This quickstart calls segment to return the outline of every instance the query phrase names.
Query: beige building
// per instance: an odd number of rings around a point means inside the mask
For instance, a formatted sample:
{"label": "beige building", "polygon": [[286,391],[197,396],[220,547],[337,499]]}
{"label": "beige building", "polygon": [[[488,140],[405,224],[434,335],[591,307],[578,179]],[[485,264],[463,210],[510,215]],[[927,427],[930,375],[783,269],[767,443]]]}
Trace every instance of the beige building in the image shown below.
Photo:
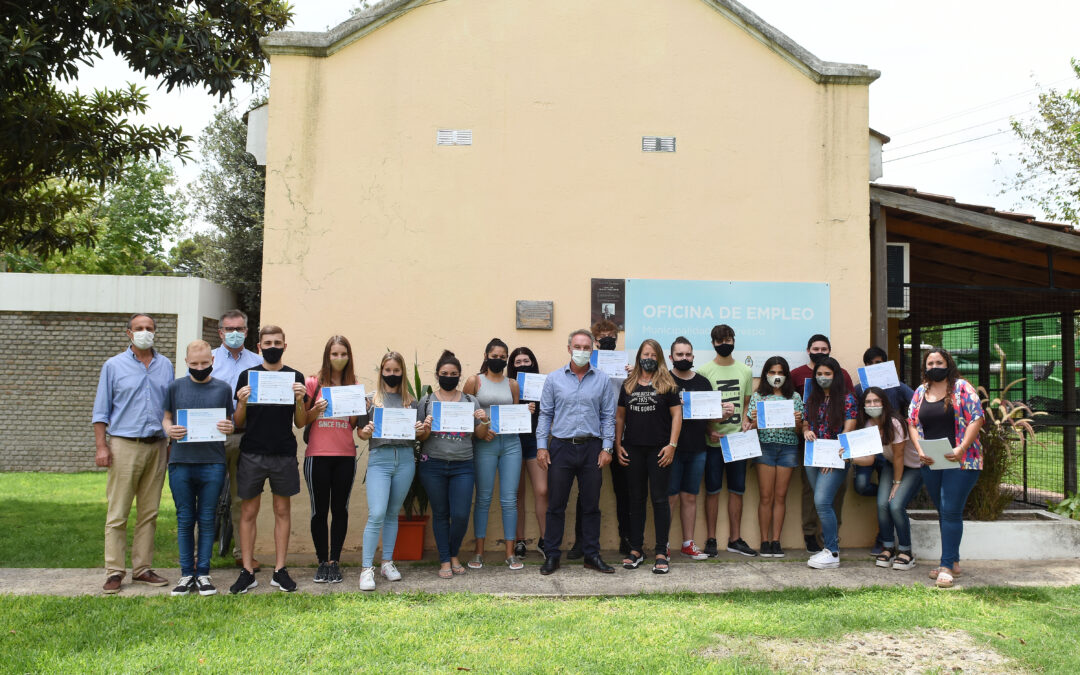
{"label": "beige building", "polygon": [[[324,341],[335,332],[351,338],[363,380],[370,385],[378,359],[387,347],[416,356],[427,382],[442,348],[454,350],[471,373],[480,366],[483,345],[493,336],[534,349],[545,371],[566,361],[566,333],[590,322],[590,278],[631,278],[827,282],[835,356],[853,368],[870,339],[870,290],[868,86],[879,74],[861,65],[823,62],[733,0],[598,0],[570,3],[391,0],[324,33],[278,33],[262,41],[273,67],[266,139],[267,184],[262,317],[285,328],[290,346],[285,361],[307,373],[317,369]],[[842,533],[845,545],[869,545],[874,530],[874,504],[849,492]],[[553,331],[515,329],[516,300],[553,301]],[[743,523],[746,540],[757,545],[756,488],[752,470]],[[800,544],[798,480],[790,493],[785,544]],[[294,551],[308,547],[305,498],[294,505]],[[358,548],[367,507],[357,493],[347,548]],[[609,487],[602,545],[612,549],[616,541]],[[497,506],[489,524],[492,543],[501,533]],[[531,512],[524,515],[532,539],[537,529]],[[259,539],[269,549],[269,519]]]}

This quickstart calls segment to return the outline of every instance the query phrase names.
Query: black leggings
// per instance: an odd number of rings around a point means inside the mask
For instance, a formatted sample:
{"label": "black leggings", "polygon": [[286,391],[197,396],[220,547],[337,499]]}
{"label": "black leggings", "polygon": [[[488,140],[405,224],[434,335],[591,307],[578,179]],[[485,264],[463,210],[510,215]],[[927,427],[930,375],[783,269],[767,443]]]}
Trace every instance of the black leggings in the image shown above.
{"label": "black leggings", "polygon": [[671,463],[662,468],[657,464],[661,448],[653,446],[642,446],[624,445],[631,461],[626,469],[628,479],[630,523],[629,542],[633,550],[644,553],[644,534],[646,522],[646,503],[651,494],[655,532],[655,554],[666,554],[671,519],[668,495],[671,472]]}
{"label": "black leggings", "polygon": [[[319,563],[339,561],[348,528],[348,518],[349,502],[356,472],[356,458],[351,456],[316,456],[305,458],[304,473],[311,503],[310,529]],[[328,533],[327,518],[332,513],[332,524]],[[328,536],[330,541],[328,554]]]}

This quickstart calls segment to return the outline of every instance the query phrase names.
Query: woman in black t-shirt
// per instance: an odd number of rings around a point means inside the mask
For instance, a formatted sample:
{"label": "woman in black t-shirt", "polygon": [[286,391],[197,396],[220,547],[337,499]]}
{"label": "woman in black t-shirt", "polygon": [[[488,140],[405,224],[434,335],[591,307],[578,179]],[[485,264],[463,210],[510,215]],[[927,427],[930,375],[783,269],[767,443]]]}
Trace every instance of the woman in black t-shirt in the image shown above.
{"label": "woman in black t-shirt", "polygon": [[619,462],[628,468],[631,553],[622,561],[625,569],[636,569],[644,560],[643,550],[647,495],[651,496],[656,537],[654,573],[664,574],[669,571],[667,542],[670,526],[670,509],[667,496],[671,467],[681,429],[682,411],[678,387],[667,368],[661,347],[655,340],[647,339],[640,346],[632,369],[620,390],[616,415],[615,448]]}

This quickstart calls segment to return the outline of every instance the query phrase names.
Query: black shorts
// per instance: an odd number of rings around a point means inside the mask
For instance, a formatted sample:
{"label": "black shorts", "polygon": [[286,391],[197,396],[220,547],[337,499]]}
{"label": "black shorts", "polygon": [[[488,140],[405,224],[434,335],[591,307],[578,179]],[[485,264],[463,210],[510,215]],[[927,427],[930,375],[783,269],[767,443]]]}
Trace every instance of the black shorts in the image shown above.
{"label": "black shorts", "polygon": [[266,480],[269,479],[271,493],[277,496],[290,497],[300,493],[300,480],[297,460],[295,456],[267,455],[241,452],[237,470],[238,497],[242,500],[257,498],[263,492]]}

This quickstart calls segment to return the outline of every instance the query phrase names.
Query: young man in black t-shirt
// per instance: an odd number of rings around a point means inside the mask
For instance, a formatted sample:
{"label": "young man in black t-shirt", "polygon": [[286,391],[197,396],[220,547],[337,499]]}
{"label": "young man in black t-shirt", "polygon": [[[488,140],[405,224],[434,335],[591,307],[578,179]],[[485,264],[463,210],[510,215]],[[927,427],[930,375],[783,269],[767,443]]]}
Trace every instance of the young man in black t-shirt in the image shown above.
{"label": "young man in black t-shirt", "polygon": [[[244,565],[237,580],[229,590],[233,594],[245,592],[257,585],[253,569],[254,530],[265,482],[269,479],[272,494],[275,520],[274,535],[276,559],[271,584],[286,592],[295,591],[296,587],[285,566],[291,522],[290,498],[300,492],[297,447],[293,426],[300,428],[305,425],[307,413],[305,402],[306,392],[303,374],[282,364],[281,359],[286,347],[284,331],[277,326],[267,325],[260,330],[258,346],[264,362],[241,373],[237,379],[235,425],[246,430],[241,445],[237,471],[238,495],[241,499],[240,543]],[[249,403],[252,393],[252,372],[280,373],[284,372],[293,374],[293,400],[291,404],[271,404]]]}

